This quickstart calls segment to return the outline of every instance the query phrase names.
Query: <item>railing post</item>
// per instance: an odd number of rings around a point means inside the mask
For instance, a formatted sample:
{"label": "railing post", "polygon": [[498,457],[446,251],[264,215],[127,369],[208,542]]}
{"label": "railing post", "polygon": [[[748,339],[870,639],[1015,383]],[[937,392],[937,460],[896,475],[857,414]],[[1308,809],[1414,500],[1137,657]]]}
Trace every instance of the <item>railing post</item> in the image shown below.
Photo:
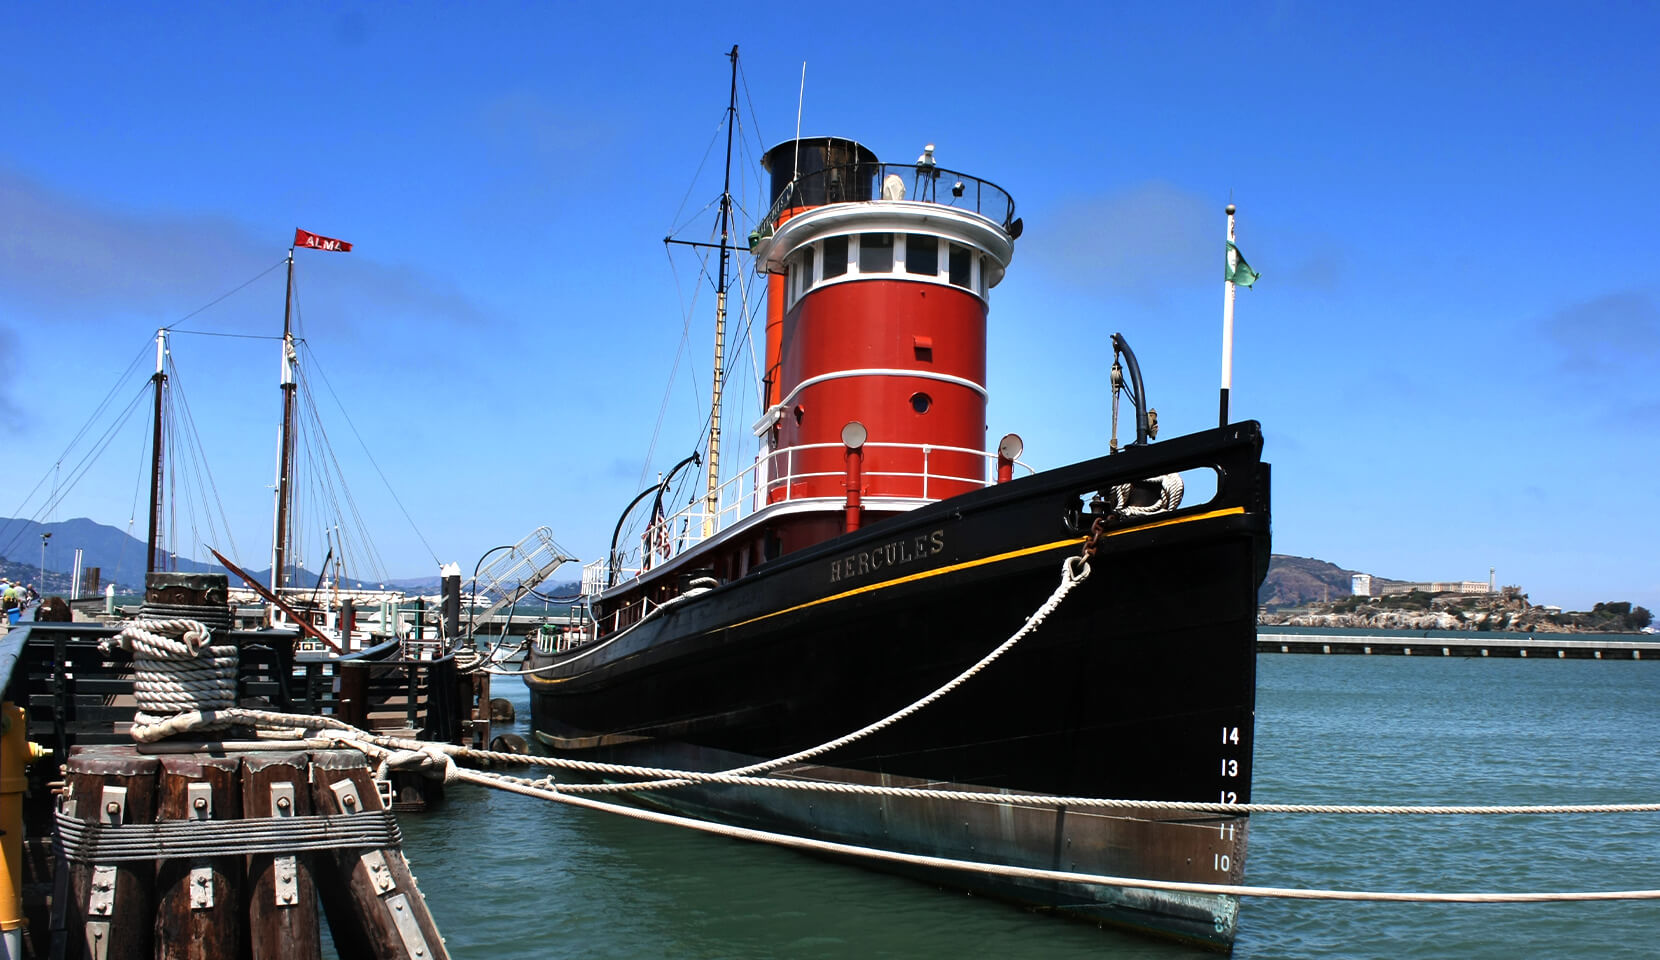
{"label": "railing post", "polygon": [[862,448],[868,438],[866,428],[858,421],[849,421],[840,433],[845,449],[846,476],[845,483],[845,510],[844,531],[850,533],[859,530],[862,510],[861,495]]}
{"label": "railing post", "polygon": [[1004,436],[999,443],[997,454],[997,480],[999,484],[1010,481],[1013,476],[1013,467],[1015,460],[1023,453],[1023,442],[1019,435],[1011,433]]}

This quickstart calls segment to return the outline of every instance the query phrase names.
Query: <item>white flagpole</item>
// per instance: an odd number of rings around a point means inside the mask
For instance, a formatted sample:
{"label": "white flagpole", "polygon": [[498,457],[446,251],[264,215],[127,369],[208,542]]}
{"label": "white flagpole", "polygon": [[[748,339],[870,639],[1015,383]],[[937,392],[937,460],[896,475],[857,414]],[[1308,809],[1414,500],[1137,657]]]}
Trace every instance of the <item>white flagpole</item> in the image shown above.
{"label": "white flagpole", "polygon": [[1220,390],[1220,413],[1219,426],[1226,426],[1229,421],[1229,395],[1231,387],[1231,376],[1233,345],[1233,326],[1235,295],[1235,285],[1232,278],[1237,267],[1238,257],[1235,246],[1235,205],[1229,203],[1225,209],[1227,220],[1227,242],[1225,287],[1223,321],[1221,385]]}

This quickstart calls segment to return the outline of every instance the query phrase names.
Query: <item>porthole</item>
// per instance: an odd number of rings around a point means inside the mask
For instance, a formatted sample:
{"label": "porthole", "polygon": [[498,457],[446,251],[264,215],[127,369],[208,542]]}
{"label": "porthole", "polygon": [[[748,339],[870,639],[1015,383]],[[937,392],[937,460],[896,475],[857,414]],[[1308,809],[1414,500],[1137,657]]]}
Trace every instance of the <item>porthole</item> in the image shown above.
{"label": "porthole", "polygon": [[925,393],[919,392],[912,395],[910,399],[910,403],[914,411],[919,414],[924,414],[928,412],[931,407],[931,398]]}

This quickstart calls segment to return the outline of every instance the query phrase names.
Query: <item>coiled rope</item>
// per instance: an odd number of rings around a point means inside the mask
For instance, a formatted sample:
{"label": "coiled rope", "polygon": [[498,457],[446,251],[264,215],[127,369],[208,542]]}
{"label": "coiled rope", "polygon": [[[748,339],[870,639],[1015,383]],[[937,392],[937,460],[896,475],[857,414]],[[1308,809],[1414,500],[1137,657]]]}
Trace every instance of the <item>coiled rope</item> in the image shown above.
{"label": "coiled rope", "polygon": [[[107,653],[119,648],[132,652],[135,678],[134,690],[137,707],[133,729],[134,738],[145,743],[157,738],[148,733],[177,713],[192,711],[216,711],[236,705],[239,652],[235,644],[213,644],[210,628],[195,619],[175,619],[141,619],[128,622],[116,636],[100,642],[100,649]],[[200,726],[199,730],[223,729],[223,726]]]}

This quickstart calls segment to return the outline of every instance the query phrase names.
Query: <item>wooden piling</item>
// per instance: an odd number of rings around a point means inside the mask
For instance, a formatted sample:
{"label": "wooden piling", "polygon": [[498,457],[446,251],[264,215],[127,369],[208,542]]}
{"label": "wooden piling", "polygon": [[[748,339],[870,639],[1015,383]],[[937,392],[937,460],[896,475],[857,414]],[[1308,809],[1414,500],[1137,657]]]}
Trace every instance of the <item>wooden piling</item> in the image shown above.
{"label": "wooden piling", "polygon": [[[253,960],[321,960],[318,908],[311,855],[305,854],[256,854],[248,857],[248,918]],[[309,756],[302,753],[244,754],[243,809],[247,818],[302,816],[312,814],[312,794],[309,781]]]}
{"label": "wooden piling", "polygon": [[[215,834],[150,826],[169,821],[224,821],[313,816],[379,818],[385,811],[367,760],[356,750],[293,751],[285,748],[209,753],[164,744],[141,747],[114,745],[76,749],[66,765],[64,816],[98,824],[105,829],[63,830],[52,903],[50,955],[56,960],[321,960],[320,913],[326,911],[337,956],[378,960],[449,960],[442,939],[391,830],[376,822],[333,827],[343,839],[358,836],[379,847],[317,845],[319,822],[310,819],[294,840],[313,852],[281,853],[290,841],[245,840],[270,831],[227,831],[222,843],[202,843]],[[243,854],[249,848],[275,852]]]}
{"label": "wooden piling", "polygon": [[[157,871],[157,909],[154,921],[155,955],[173,960],[221,960],[239,956],[246,923],[243,899],[245,858],[236,856],[161,861]],[[157,820],[239,820],[243,812],[240,757],[187,754],[162,756]]]}
{"label": "wooden piling", "polygon": [[[67,873],[67,895],[53,910],[53,956],[73,960],[138,960],[152,956],[151,934],[153,925],[154,867],[151,861],[108,863],[59,862],[58,869]],[[85,748],[71,756],[66,765],[65,815],[88,822],[109,825],[152,822],[156,812],[156,775],[160,764],[156,758],[141,756],[124,747]]]}
{"label": "wooden piling", "polygon": [[[337,850],[321,856],[317,875],[334,943],[342,956],[371,956],[385,960],[447,960],[448,953],[399,847],[384,847],[372,850]],[[318,812],[327,815],[350,815],[384,809],[363,755],[345,750],[320,752],[313,756],[313,803]]]}

